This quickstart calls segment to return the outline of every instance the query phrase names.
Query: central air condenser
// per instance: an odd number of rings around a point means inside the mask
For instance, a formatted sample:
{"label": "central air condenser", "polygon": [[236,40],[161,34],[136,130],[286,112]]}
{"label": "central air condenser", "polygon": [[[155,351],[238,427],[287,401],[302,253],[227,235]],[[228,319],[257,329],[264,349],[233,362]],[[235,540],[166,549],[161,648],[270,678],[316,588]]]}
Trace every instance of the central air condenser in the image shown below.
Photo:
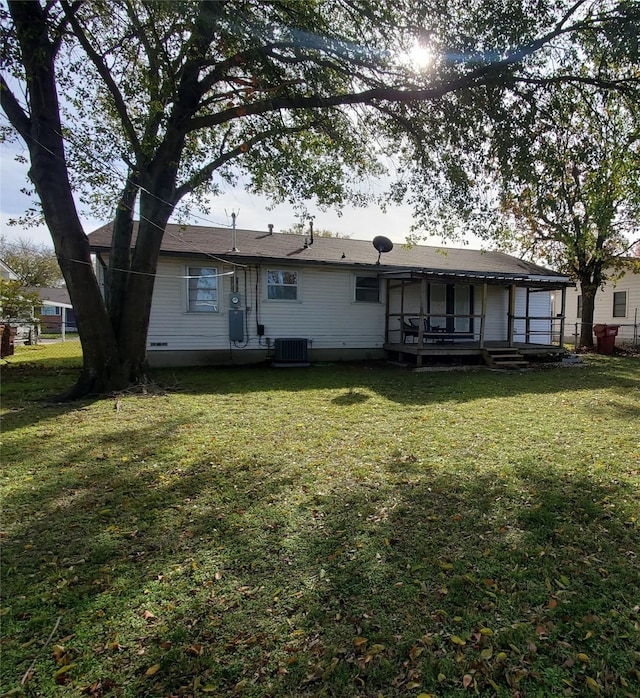
{"label": "central air condenser", "polygon": [[274,350],[273,365],[280,367],[309,366],[308,355],[308,340],[305,338],[276,338],[274,342]]}

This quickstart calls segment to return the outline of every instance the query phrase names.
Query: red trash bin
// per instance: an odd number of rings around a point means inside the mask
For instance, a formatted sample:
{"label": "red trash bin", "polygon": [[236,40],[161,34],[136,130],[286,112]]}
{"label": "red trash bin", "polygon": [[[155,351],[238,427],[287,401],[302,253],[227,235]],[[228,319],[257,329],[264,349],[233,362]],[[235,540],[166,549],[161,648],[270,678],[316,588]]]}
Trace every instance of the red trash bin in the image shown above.
{"label": "red trash bin", "polygon": [[612,355],[615,347],[615,339],[618,333],[619,325],[597,324],[592,328],[597,339],[597,351],[599,354]]}

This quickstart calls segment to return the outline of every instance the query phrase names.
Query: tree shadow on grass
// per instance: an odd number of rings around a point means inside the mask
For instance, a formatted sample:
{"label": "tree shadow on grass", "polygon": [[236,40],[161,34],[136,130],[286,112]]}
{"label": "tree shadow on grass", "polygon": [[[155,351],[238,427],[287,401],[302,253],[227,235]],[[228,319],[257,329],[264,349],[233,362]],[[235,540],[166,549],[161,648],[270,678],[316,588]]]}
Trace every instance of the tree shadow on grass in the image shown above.
{"label": "tree shadow on grass", "polygon": [[415,373],[383,363],[343,364],[312,366],[304,370],[276,372],[265,366],[221,368],[185,369],[170,374],[158,371],[160,381],[165,376],[179,386],[180,391],[193,394],[239,394],[250,397],[253,392],[316,390],[348,391],[352,393],[370,391],[398,404],[421,405],[437,402],[458,402],[533,394],[552,394],[565,391],[609,389],[626,395],[629,390],[640,387],[640,365],[629,358],[610,363],[603,367],[599,364],[576,369],[557,367],[525,372],[466,371],[462,372]]}
{"label": "tree shadow on grass", "polygon": [[[558,675],[584,690],[586,677],[575,657],[580,651],[592,657],[599,675],[629,679],[634,614],[631,594],[638,570],[634,549],[637,532],[630,521],[634,494],[625,484],[600,481],[584,473],[564,473],[520,464],[518,478],[503,480],[494,473],[442,471],[415,463],[388,462],[388,480],[378,485],[345,472],[328,485],[313,487],[277,462],[249,455],[231,462],[212,445],[206,457],[186,468],[160,468],[141,451],[136,462],[97,461],[87,443],[37,480],[9,494],[6,506],[25,513],[4,538],[3,584],[5,597],[4,690],[14,687],[35,656],[36,662],[29,690],[49,694],[64,689],[96,695],[193,695],[204,689],[222,696],[401,696],[414,684],[440,695],[458,695],[468,673],[481,691],[491,690],[491,680],[505,693],[556,690],[544,666],[557,666]],[[164,424],[164,434],[140,428],[136,440],[171,438],[181,419]],[[63,650],[41,647],[58,617],[63,617],[53,643]],[[599,639],[595,658],[587,634]],[[74,666],[58,675],[64,661]]]}

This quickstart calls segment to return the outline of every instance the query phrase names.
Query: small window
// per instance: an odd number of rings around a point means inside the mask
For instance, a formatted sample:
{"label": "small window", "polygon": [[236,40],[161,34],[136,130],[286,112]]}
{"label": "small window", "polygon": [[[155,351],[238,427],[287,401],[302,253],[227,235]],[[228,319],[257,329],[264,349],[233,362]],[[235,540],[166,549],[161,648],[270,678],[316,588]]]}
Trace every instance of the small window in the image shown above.
{"label": "small window", "polygon": [[577,298],[577,318],[581,319],[582,317],[582,305],[583,307],[582,295],[578,295]]}
{"label": "small window", "polygon": [[271,270],[267,270],[267,298],[271,300],[297,300],[298,296],[298,271]]}
{"label": "small window", "polygon": [[61,310],[60,306],[51,306],[47,305],[40,308],[40,316],[57,316],[61,315]]}
{"label": "small window", "polygon": [[188,280],[188,312],[218,312],[218,269],[209,267],[188,267],[187,272]]}
{"label": "small window", "polygon": [[379,281],[378,277],[369,277],[357,276],[355,280],[355,300],[358,302],[364,302],[379,303]]}
{"label": "small window", "polygon": [[613,292],[613,317],[626,317],[627,292],[625,291]]}

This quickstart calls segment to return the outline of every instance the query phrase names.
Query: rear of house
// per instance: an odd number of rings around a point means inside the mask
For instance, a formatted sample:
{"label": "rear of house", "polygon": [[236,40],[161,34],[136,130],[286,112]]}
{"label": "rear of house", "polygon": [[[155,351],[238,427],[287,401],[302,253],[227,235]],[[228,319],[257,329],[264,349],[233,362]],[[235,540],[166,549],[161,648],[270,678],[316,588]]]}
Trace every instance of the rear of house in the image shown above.
{"label": "rear of house", "polygon": [[[224,364],[277,360],[338,360],[383,358],[401,346],[415,356],[431,352],[452,354],[465,348],[478,354],[484,342],[518,340],[549,346],[552,341],[551,290],[564,288],[569,279],[501,253],[416,246],[409,249],[399,245],[381,256],[369,241],[281,234],[261,231],[236,231],[234,237],[228,229],[170,225],[165,235],[155,283],[148,339],[149,362],[157,366]],[[99,277],[106,278],[112,227],[104,226],[90,235],[92,250],[97,254]],[[402,322],[413,317],[445,330],[440,334],[421,337],[420,352],[416,352],[415,341],[402,336]]]}

